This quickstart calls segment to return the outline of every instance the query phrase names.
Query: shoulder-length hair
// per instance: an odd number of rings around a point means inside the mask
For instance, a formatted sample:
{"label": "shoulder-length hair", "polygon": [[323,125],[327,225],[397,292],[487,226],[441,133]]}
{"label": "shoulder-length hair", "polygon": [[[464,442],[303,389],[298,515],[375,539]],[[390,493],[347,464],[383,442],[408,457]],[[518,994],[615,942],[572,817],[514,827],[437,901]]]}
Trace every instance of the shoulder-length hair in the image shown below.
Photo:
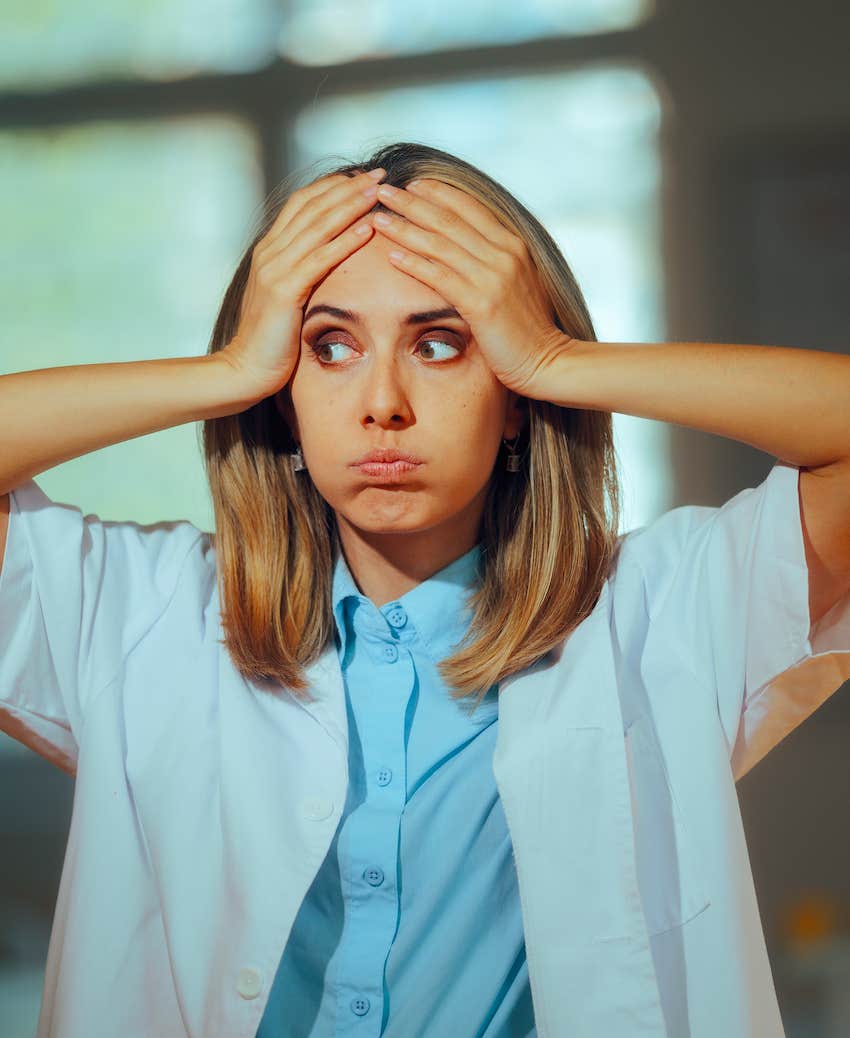
{"label": "shoulder-length hair", "polygon": [[[522,457],[519,473],[506,472],[501,449],[492,474],[481,521],[478,577],[468,599],[471,615],[468,631],[455,652],[437,664],[453,699],[475,698],[476,704],[496,682],[534,663],[565,638],[593,610],[616,553],[621,508],[610,412],[570,408],[527,398],[528,416],[516,447]],[[214,540],[224,641],[234,665],[246,678],[276,680],[298,697],[311,698],[303,668],[325,650],[336,629],[331,602],[333,566],[340,547],[335,514],[305,472],[293,473],[289,455],[297,446],[271,395],[240,413],[203,421],[203,453],[216,518]],[[381,147],[362,162],[340,165],[328,172],[355,175],[377,166],[386,169],[385,183],[403,187],[414,178],[438,179],[463,190],[490,208],[500,221],[524,240],[551,301],[554,324],[577,340],[596,341],[591,318],[575,278],[554,240],[529,210],[487,174],[450,153],[417,143],[400,142]],[[282,199],[266,203],[266,212],[227,289],[210,339],[209,354],[223,348],[235,335],[254,248],[268,232],[292,189]]]}

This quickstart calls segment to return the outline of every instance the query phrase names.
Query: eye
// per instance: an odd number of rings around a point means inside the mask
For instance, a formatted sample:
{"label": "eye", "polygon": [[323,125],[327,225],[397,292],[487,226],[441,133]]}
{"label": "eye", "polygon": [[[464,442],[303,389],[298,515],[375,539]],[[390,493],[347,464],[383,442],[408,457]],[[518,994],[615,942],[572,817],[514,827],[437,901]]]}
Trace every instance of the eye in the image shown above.
{"label": "eye", "polygon": [[459,355],[462,351],[461,348],[449,342],[436,338],[429,338],[420,340],[420,345],[424,345],[429,350],[434,346],[444,347],[455,351],[455,355]]}
{"label": "eye", "polygon": [[340,342],[328,341],[323,343],[311,344],[310,349],[316,358],[322,364],[329,367],[332,361],[323,360],[319,357],[320,351],[329,350],[334,346],[346,346],[347,344]]}
{"label": "eye", "polygon": [[[322,359],[320,355],[322,351],[330,350],[335,346],[340,346],[351,349],[348,344],[340,340],[331,339],[315,343],[311,343],[309,347],[311,352],[322,366],[338,366],[333,359]],[[419,347],[424,346],[427,351],[431,351],[433,357],[433,347],[447,348],[455,351],[455,356],[463,352],[461,347],[442,339],[430,337],[420,340]],[[451,355],[443,356],[442,360],[451,359]]]}

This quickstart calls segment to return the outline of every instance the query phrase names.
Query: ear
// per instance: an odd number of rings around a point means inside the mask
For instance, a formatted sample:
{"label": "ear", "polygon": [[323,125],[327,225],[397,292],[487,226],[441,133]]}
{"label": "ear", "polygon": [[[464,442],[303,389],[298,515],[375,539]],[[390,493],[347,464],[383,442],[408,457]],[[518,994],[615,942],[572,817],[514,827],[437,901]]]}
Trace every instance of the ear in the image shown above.
{"label": "ear", "polygon": [[528,398],[518,394],[508,389],[508,400],[503,437],[508,440],[512,440],[526,427],[528,420]]}

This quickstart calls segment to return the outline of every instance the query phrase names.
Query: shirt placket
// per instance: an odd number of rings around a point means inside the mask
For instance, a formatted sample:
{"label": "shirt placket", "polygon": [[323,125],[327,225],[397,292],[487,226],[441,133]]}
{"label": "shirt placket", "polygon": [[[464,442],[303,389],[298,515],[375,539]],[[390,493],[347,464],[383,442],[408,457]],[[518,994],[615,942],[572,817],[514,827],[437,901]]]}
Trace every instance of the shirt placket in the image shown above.
{"label": "shirt placket", "polygon": [[350,701],[360,735],[365,784],[364,800],[347,816],[338,844],[340,881],[345,904],[345,919],[338,950],[336,1032],[340,1036],[380,1036],[383,1014],[384,969],[397,926],[399,903],[398,873],[399,831],[406,800],[406,759],[405,716],[416,678],[414,660],[406,644],[415,635],[404,607],[398,602],[379,612],[369,602],[355,616],[355,650],[345,674]]}

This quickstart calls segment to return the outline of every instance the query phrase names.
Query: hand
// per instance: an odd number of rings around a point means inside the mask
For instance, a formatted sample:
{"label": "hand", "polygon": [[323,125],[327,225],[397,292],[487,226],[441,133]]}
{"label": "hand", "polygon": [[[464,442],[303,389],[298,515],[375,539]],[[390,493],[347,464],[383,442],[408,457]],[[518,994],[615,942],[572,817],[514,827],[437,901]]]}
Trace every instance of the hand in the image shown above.
{"label": "hand", "polygon": [[248,278],[242,300],[239,324],[233,339],[218,352],[239,374],[247,388],[247,394],[257,402],[279,391],[290,379],[300,354],[303,308],[316,284],[334,267],[372,238],[372,227],[363,217],[375,204],[375,197],[367,198],[362,192],[376,183],[376,177],[367,173],[358,175],[332,174],[292,193],[270,229],[253,250]]}
{"label": "hand", "polygon": [[455,307],[470,327],[484,357],[501,383],[521,395],[540,399],[534,384],[543,385],[545,368],[574,341],[555,324],[552,306],[540,283],[539,276],[523,240],[504,226],[486,206],[462,190],[435,179],[422,179],[403,189],[379,185],[378,200],[407,219],[390,218],[389,227],[374,222],[379,213],[368,214],[376,231],[394,240],[403,248],[402,258],[390,260],[399,268],[435,290]]}

